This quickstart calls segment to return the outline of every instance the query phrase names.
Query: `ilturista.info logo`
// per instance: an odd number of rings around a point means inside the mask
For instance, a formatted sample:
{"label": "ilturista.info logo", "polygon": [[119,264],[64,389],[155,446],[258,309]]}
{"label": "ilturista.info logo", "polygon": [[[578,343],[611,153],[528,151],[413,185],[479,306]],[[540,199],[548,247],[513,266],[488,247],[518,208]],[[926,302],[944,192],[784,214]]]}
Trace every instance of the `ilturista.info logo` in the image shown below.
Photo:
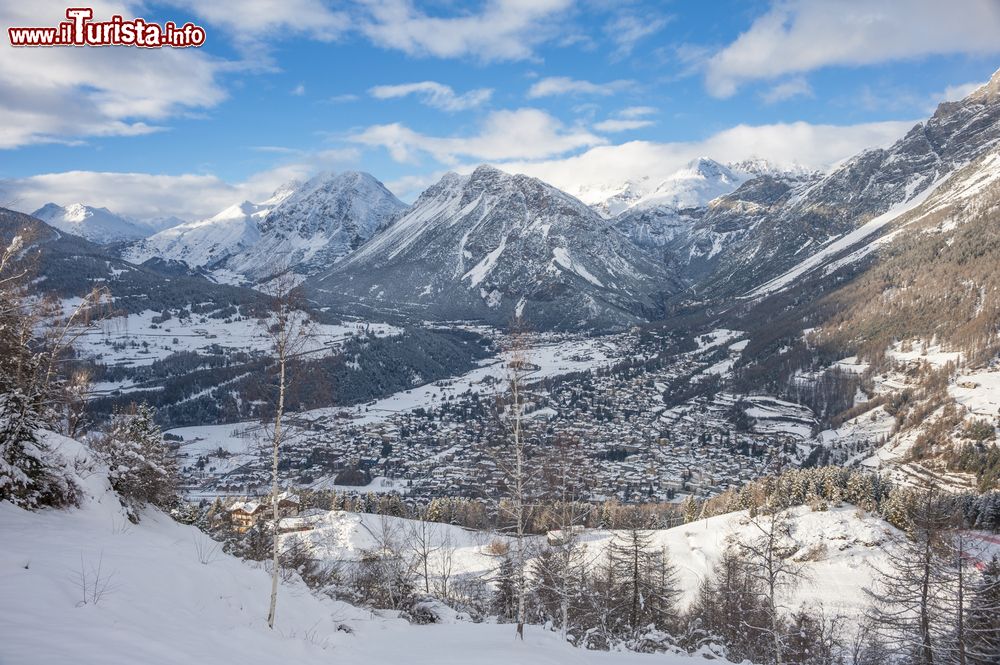
{"label": "ilturista.info logo", "polygon": [[17,47],[96,46],[132,46],[144,48],[175,48],[198,47],[204,44],[206,37],[205,29],[190,22],[180,26],[170,20],[162,25],[140,18],[128,19],[116,14],[106,21],[94,21],[92,8],[78,7],[65,9],[66,20],[53,27],[9,27],[7,31],[11,45]]}

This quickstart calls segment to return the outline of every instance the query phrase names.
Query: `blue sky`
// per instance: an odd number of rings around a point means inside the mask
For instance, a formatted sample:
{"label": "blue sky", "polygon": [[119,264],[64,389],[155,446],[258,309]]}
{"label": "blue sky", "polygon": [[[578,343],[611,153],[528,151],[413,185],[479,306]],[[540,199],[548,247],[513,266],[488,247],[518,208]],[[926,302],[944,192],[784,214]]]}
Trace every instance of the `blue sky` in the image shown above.
{"label": "blue sky", "polygon": [[[175,214],[187,218],[207,215],[244,198],[259,200],[284,181],[324,170],[361,169],[375,174],[407,201],[447,170],[466,170],[483,161],[540,177],[577,194],[640,176],[661,178],[701,153],[723,161],[754,156],[821,169],[870,145],[889,143],[946,98],[959,98],[1000,68],[1000,0],[887,0],[704,2],[629,2],[554,0],[490,0],[486,2],[341,1],[305,0],[228,2],[103,0],[93,5],[98,18],[116,13],[159,21],[193,21],[207,28],[208,40],[201,49],[147,51],[133,48],[11,49],[4,35],[0,53],[0,183],[4,201],[27,211],[46,201],[91,203],[136,216]],[[45,1],[0,9],[3,26],[56,24],[67,5]]]}

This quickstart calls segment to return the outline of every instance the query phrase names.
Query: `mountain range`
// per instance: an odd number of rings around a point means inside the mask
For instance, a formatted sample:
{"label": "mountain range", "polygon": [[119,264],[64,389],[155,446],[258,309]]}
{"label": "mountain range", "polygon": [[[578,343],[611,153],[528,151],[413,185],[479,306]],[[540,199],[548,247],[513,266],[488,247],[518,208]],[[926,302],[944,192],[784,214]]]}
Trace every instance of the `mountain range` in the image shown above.
{"label": "mountain range", "polygon": [[609,329],[662,318],[681,306],[737,298],[759,298],[778,291],[806,273],[839,274],[868,259],[899,216],[916,207],[958,171],[996,150],[1000,141],[1000,73],[961,101],[941,104],[934,114],[888,148],[866,150],[826,174],[781,170],[760,159],[729,165],[701,157],[659,183],[644,179],[583,193],[585,202],[539,180],[483,165],[467,175],[446,174],[407,207],[373,176],[361,172],[323,173],[304,183],[290,182],[261,203],[241,202],[205,220],[185,222],[149,235],[148,228],[100,207],[46,205],[34,215],[61,230],[106,243],[117,243],[121,258],[135,264],[151,261],[182,266],[221,282],[254,285],[291,270],[318,302],[340,308],[399,313],[437,320],[466,319],[501,324],[520,314],[540,328]]}

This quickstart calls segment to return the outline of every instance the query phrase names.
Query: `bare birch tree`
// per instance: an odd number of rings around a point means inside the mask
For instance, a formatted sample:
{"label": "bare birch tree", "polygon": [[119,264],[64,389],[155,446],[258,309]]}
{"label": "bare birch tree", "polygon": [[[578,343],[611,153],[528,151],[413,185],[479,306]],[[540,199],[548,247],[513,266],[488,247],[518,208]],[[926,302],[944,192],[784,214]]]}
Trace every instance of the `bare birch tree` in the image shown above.
{"label": "bare birch tree", "polygon": [[528,443],[524,426],[526,391],[526,378],[530,370],[527,355],[527,341],[523,321],[516,317],[510,327],[509,340],[504,351],[505,373],[505,393],[498,401],[500,419],[504,432],[503,454],[497,455],[497,464],[506,477],[510,517],[513,523],[514,548],[510,558],[513,566],[513,582],[516,605],[515,617],[517,638],[522,640],[527,609],[526,604],[527,521],[529,476]]}
{"label": "bare birch tree", "polygon": [[551,507],[546,522],[551,531],[549,535],[549,547],[535,562],[535,585],[541,597],[554,599],[561,639],[569,639],[571,607],[581,591],[581,580],[585,572],[584,549],[580,542],[580,529],[584,524],[591,509],[590,505],[583,502],[586,483],[581,471],[585,466],[578,440],[558,435],[545,459],[543,481]]}
{"label": "bare birch tree", "polygon": [[441,526],[428,520],[427,509],[423,508],[419,513],[416,520],[409,524],[407,530],[406,546],[411,554],[412,567],[416,569],[423,580],[425,594],[430,594],[431,590],[430,577],[431,560],[441,547],[439,533]]}
{"label": "bare birch tree", "polygon": [[312,334],[311,320],[301,306],[301,291],[295,286],[294,276],[286,270],[271,282],[264,290],[269,297],[269,307],[259,322],[267,337],[277,370],[277,398],[275,411],[271,420],[272,425],[269,438],[271,459],[271,499],[273,539],[272,556],[272,582],[267,623],[270,628],[274,628],[280,568],[279,535],[279,467],[281,446],[287,436],[284,424],[289,364],[301,351]]}

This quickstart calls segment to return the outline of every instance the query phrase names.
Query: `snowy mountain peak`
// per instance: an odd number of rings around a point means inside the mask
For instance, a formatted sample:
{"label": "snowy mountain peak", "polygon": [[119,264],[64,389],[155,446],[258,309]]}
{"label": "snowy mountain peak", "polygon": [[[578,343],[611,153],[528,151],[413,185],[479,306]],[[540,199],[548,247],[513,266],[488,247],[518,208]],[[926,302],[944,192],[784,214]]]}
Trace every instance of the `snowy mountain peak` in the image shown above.
{"label": "snowy mountain peak", "polygon": [[151,231],[138,225],[128,218],[114,213],[104,207],[94,207],[79,203],[62,206],[49,202],[31,214],[62,231],[83,237],[91,241],[104,244],[137,239],[148,236]]}
{"label": "snowy mountain peak", "polygon": [[657,293],[674,285],[660,264],[616,231],[580,200],[537,179],[482,165],[467,176],[448,174],[428,189],[398,221],[313,284],[315,297],[320,300],[357,300],[376,307],[382,302],[387,308],[416,307],[423,315],[438,318],[477,318],[504,324],[516,313],[524,316],[539,328],[617,327],[642,320],[647,311],[652,311]]}
{"label": "snowy mountain peak", "polygon": [[334,263],[395,219],[406,207],[374,177],[367,173],[349,171],[340,173],[320,173],[304,183],[290,182],[278,188],[270,198],[260,204],[246,201],[233,205],[206,219],[177,225],[129,247],[123,255],[136,263],[155,257],[183,261],[192,267],[203,267],[213,271],[217,278],[227,281],[255,281],[267,278],[287,267],[306,274]]}
{"label": "snowy mountain peak", "polygon": [[291,180],[278,187],[264,203],[272,203],[276,205],[287,198],[300,189],[301,189],[304,183],[299,180]]}
{"label": "snowy mountain peak", "polygon": [[347,171],[339,173],[324,172],[314,176],[259,216],[260,239],[226,259],[225,266],[228,271],[243,275],[253,281],[265,279],[286,267],[305,275],[327,268],[354,250],[380,230],[393,222],[407,208],[381,182],[367,172]]}

